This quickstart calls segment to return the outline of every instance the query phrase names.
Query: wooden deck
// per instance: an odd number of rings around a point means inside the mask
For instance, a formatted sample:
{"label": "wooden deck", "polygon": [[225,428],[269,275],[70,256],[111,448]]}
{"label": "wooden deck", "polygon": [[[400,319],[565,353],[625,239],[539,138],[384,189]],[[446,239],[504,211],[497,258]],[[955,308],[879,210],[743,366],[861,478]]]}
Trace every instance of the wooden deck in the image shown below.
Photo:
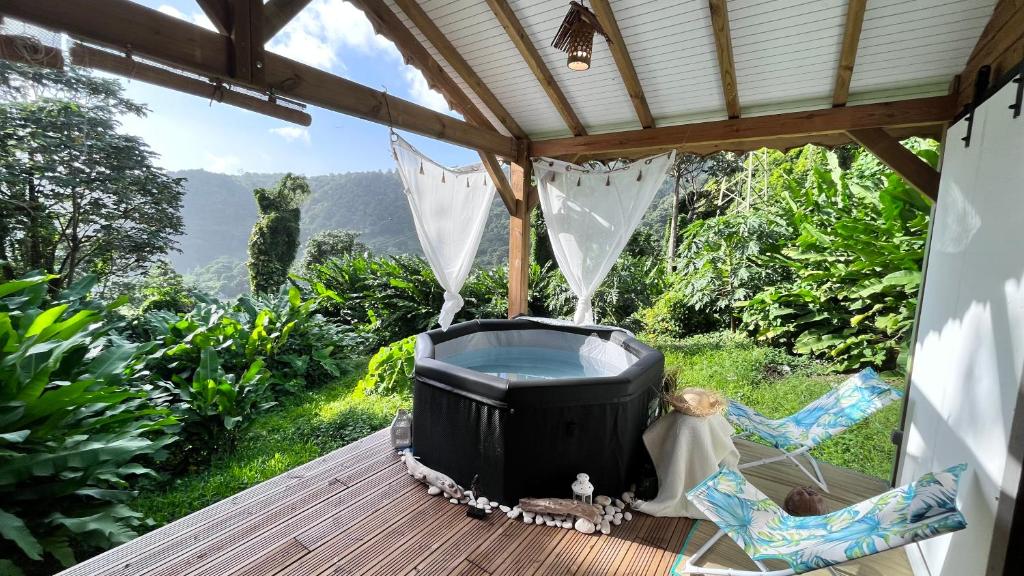
{"label": "wooden deck", "polygon": [[[82,563],[62,573],[67,576],[189,576],[382,575],[436,575],[458,574],[475,576],[525,574],[667,575],[691,532],[686,551],[693,552],[715,532],[711,523],[636,514],[634,520],[614,528],[611,536],[585,535],[572,530],[523,524],[497,512],[478,522],[465,516],[464,508],[426,494],[423,486],[411,479],[390,447],[384,430]],[[850,471],[824,466],[825,475],[833,488],[831,506],[847,505],[886,490],[882,482]],[[792,465],[774,464],[747,471],[750,479],[771,497],[781,499],[791,486],[806,483]],[[845,569],[849,574],[896,576],[911,575],[904,554],[896,550],[852,564]],[[724,538],[709,555],[710,566],[753,567],[736,545]],[[768,449],[740,440],[744,460],[761,457]]]}

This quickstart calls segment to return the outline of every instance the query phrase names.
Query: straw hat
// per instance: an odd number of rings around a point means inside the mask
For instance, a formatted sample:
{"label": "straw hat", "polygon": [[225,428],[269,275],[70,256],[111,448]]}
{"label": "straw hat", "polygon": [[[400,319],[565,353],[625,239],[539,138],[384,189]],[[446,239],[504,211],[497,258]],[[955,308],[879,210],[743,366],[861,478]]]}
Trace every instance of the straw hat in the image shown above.
{"label": "straw hat", "polygon": [[717,392],[698,388],[685,388],[674,394],[668,396],[667,401],[677,411],[691,416],[704,417],[723,413],[727,405],[727,401],[723,395]]}

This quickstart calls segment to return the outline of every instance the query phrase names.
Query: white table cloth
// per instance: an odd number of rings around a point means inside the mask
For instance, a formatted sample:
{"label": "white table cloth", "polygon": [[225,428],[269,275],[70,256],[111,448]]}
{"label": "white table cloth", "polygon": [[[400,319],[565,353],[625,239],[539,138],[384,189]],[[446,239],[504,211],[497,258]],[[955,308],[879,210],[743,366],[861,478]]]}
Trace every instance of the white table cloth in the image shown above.
{"label": "white table cloth", "polygon": [[723,416],[697,417],[671,411],[660,418],[644,432],[643,439],[655,466],[659,484],[659,491],[655,500],[635,502],[633,509],[654,516],[706,519],[705,515],[687,499],[686,492],[717,471],[723,465],[733,467],[738,466],[739,454],[732,440],[733,427]]}

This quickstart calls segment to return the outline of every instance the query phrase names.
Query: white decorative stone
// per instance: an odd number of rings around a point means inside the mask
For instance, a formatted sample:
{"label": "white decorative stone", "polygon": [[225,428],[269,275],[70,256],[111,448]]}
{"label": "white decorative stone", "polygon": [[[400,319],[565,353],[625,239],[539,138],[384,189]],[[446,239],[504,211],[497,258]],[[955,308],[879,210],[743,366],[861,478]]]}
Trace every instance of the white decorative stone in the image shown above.
{"label": "white decorative stone", "polygon": [[552,519],[550,520],[545,520],[545,525],[550,527],[554,527],[556,524],[554,520]]}
{"label": "white decorative stone", "polygon": [[550,522],[554,522],[554,520],[553,516],[546,514],[545,514],[541,516],[544,522],[546,523]]}
{"label": "white decorative stone", "polygon": [[434,486],[428,486],[427,491],[428,495],[434,496],[439,494],[443,491],[439,488]]}
{"label": "white decorative stone", "polygon": [[576,530],[585,534],[591,534],[595,532],[596,528],[595,524],[587,519],[583,518],[578,518],[576,521],[574,526]]}
{"label": "white decorative stone", "polygon": [[610,521],[614,516],[614,514],[609,513],[607,514],[602,515],[602,519]]}
{"label": "white decorative stone", "polygon": [[611,497],[604,495],[600,495],[594,498],[594,503],[603,507],[611,504]]}
{"label": "white decorative stone", "polygon": [[635,496],[633,492],[627,491],[622,494],[622,500],[626,503],[632,505],[635,500]]}
{"label": "white decorative stone", "polygon": [[534,521],[533,517],[528,517],[524,516],[523,521],[526,524],[532,524],[535,522]]}
{"label": "white decorative stone", "polygon": [[524,518],[527,518],[532,519],[537,515],[533,512],[525,511],[523,513]]}
{"label": "white decorative stone", "polygon": [[514,519],[520,516],[521,512],[522,511],[514,508],[507,512],[506,514],[508,518],[513,519]]}
{"label": "white decorative stone", "polygon": [[617,515],[612,519],[611,523],[616,526],[617,526],[621,525],[622,521],[622,517],[621,515]]}
{"label": "white decorative stone", "polygon": [[560,523],[560,526],[564,529],[569,529],[573,528],[573,524],[570,520],[565,520]]}
{"label": "white decorative stone", "polygon": [[483,506],[487,505],[489,502],[487,498],[482,496],[478,498],[477,499],[477,503]]}
{"label": "white decorative stone", "polygon": [[611,533],[611,528],[610,524],[608,520],[604,520],[601,522],[600,529],[601,533],[606,535]]}
{"label": "white decorative stone", "polygon": [[511,508],[507,506],[503,505],[499,505],[499,509],[503,512],[506,513],[510,512]]}
{"label": "white decorative stone", "polygon": [[493,513],[494,510],[490,508],[487,508],[486,511],[487,514],[489,514]]}
{"label": "white decorative stone", "polygon": [[619,508],[620,510],[624,508],[625,508],[625,504],[622,500],[618,499],[615,499],[613,503],[615,507]]}
{"label": "white decorative stone", "polygon": [[470,500],[475,499],[475,497],[473,491],[469,490],[470,491],[465,491],[464,494],[467,498],[472,499]]}
{"label": "white decorative stone", "polygon": [[449,501],[450,502],[453,504],[459,504],[459,500],[455,498],[450,498]]}
{"label": "white decorative stone", "polygon": [[633,515],[628,511],[627,511],[623,513],[623,519],[626,521],[631,521],[633,517]]}

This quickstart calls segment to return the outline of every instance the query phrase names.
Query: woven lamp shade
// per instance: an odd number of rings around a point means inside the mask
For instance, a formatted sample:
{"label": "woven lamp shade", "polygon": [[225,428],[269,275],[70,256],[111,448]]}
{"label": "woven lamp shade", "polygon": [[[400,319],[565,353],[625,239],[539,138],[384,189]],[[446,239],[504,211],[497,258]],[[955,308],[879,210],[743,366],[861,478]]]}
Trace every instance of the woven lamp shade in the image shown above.
{"label": "woven lamp shade", "polygon": [[577,71],[584,71],[590,69],[591,58],[593,51],[593,42],[595,31],[593,27],[588,23],[582,20],[575,23],[572,29],[568,46],[568,60],[567,64],[570,69]]}

